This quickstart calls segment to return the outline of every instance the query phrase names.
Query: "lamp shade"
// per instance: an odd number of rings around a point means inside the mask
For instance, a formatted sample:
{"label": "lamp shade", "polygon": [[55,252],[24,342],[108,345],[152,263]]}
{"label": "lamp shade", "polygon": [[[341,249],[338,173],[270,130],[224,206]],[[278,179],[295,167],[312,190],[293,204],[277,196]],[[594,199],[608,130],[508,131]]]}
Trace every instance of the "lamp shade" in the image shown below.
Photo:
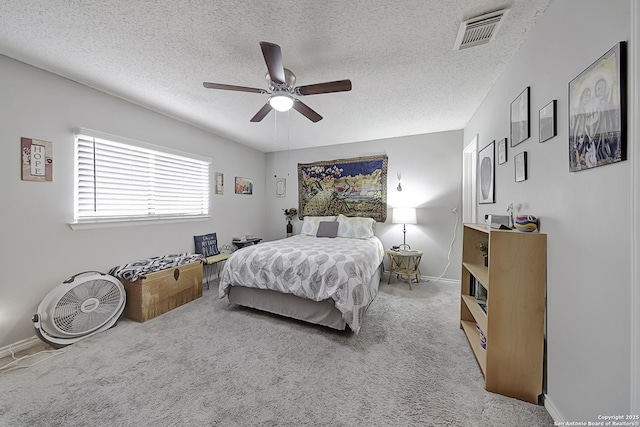
{"label": "lamp shade", "polygon": [[393,208],[392,217],[392,223],[401,224],[417,224],[417,217],[415,208]]}

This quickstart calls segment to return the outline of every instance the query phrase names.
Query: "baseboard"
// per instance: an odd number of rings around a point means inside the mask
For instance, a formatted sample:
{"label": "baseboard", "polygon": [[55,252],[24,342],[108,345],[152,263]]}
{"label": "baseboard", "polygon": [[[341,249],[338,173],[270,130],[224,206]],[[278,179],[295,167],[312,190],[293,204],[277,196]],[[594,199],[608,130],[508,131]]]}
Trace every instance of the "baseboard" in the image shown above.
{"label": "baseboard", "polygon": [[545,408],[551,416],[553,419],[556,425],[560,424],[561,423],[566,423],[566,421],[557,408],[553,403],[549,396],[545,394],[544,397],[544,404]]}
{"label": "baseboard", "polygon": [[430,281],[435,282],[435,281],[448,283],[449,284],[460,285],[460,280],[454,279],[445,278],[441,278],[430,276],[420,276],[421,281]]}
{"label": "baseboard", "polygon": [[33,337],[22,340],[4,347],[0,348],[0,358],[6,357],[11,355],[11,350],[15,353],[28,349],[40,343],[40,339],[34,335]]}
{"label": "baseboard", "polygon": [[[441,278],[436,277],[432,276],[428,276],[420,275],[420,281],[423,282],[443,282],[449,284],[456,285],[460,286],[460,280],[457,279]],[[385,271],[381,277],[381,281],[383,280],[382,277],[388,279],[389,272]]]}

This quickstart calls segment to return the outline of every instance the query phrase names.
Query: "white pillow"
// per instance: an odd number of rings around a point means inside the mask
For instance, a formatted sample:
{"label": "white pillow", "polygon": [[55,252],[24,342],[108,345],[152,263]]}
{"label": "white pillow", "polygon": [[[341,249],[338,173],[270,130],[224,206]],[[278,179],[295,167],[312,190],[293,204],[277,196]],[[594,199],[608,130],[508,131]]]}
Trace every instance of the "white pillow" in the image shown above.
{"label": "white pillow", "polygon": [[368,239],[374,236],[374,230],[375,222],[372,218],[358,217],[347,217],[341,214],[336,218],[339,224],[337,237],[342,237],[362,239]]}
{"label": "white pillow", "polygon": [[302,227],[300,233],[302,235],[316,236],[320,222],[327,221],[335,221],[337,216],[323,216],[317,217],[309,216],[305,216]]}

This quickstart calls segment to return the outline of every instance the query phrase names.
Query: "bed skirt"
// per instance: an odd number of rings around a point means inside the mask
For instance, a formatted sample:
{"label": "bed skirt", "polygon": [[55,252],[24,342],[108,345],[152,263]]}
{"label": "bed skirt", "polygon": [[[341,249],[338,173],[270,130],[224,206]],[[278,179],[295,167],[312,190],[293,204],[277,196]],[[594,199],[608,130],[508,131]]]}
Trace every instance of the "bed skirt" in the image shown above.
{"label": "bed skirt", "polygon": [[[237,286],[231,286],[227,297],[231,303],[264,311],[340,330],[344,330],[347,325],[342,317],[342,313],[336,308],[333,300],[314,301],[290,294],[285,294],[267,289],[249,288]],[[382,264],[376,271],[369,283],[369,288],[377,293],[380,281],[382,269]]]}

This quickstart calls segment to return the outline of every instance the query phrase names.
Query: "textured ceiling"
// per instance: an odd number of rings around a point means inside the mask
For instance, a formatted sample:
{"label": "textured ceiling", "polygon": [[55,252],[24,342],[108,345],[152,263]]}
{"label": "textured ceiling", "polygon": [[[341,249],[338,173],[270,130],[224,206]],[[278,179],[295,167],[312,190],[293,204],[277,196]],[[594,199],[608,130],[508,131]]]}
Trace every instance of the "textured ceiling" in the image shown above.
{"label": "textured ceiling", "polygon": [[[7,56],[79,82],[266,152],[286,148],[299,148],[362,141],[463,128],[551,0],[400,0],[321,1],[301,0],[189,0],[1,0],[0,5],[0,53]],[[260,124],[248,121],[265,103],[269,95],[204,89],[202,81],[265,88],[266,68],[258,42],[266,41],[281,45],[284,66],[296,73],[296,86],[351,78],[353,91],[305,96],[300,99],[325,118],[314,124],[294,110],[284,113],[271,112]],[[452,51],[461,21],[509,6],[507,18],[491,44],[460,51]]]}

